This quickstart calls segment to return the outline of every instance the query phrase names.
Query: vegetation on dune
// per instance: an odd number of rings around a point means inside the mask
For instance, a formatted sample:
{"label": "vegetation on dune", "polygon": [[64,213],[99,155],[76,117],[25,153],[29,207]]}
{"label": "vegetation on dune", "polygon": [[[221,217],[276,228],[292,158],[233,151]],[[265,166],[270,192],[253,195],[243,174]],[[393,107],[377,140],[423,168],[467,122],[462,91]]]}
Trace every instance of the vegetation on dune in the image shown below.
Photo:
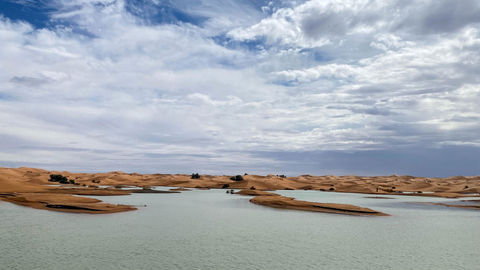
{"label": "vegetation on dune", "polygon": [[79,183],[76,183],[75,180],[70,180],[66,177],[60,174],[51,174],[50,177],[49,182],[57,182],[61,184],[66,184],[79,185]]}
{"label": "vegetation on dune", "polygon": [[197,173],[192,173],[191,178],[192,179],[200,179],[200,175]]}
{"label": "vegetation on dune", "polygon": [[222,189],[224,189],[229,188],[229,184],[224,184],[222,187]]}
{"label": "vegetation on dune", "polygon": [[[70,183],[67,177],[64,176],[60,174],[51,174],[50,177],[49,181],[52,182],[57,182],[61,184],[68,184]],[[75,183],[74,180],[69,180],[74,182],[73,183],[73,184]]]}
{"label": "vegetation on dune", "polygon": [[230,180],[237,181],[242,181],[244,180],[243,176],[239,175],[234,176],[230,177]]}

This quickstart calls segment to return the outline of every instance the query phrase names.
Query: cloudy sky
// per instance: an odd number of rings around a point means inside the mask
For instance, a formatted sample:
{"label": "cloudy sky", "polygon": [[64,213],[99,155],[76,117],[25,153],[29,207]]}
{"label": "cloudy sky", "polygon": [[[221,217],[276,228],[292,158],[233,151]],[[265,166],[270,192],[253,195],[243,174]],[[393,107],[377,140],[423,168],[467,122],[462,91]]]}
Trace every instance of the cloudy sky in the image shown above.
{"label": "cloudy sky", "polygon": [[144,173],[186,173],[231,174],[244,173],[301,175],[349,174],[372,175],[408,174],[426,177],[480,174],[480,2],[476,0],[317,0],[306,1],[206,0],[0,0],[0,166],[9,167],[29,166],[49,169],[94,172],[119,170]]}

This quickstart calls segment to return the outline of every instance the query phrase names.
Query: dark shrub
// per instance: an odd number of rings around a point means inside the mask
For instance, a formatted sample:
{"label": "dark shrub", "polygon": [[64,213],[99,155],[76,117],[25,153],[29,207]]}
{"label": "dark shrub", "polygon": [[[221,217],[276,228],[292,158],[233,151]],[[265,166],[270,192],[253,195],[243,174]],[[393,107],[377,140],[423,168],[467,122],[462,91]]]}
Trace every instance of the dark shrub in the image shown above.
{"label": "dark shrub", "polygon": [[295,190],[292,188],[286,188],[283,190]]}
{"label": "dark shrub", "polygon": [[284,175],[277,175],[281,178],[286,178],[288,176]]}
{"label": "dark shrub", "polygon": [[241,181],[245,180],[243,178],[243,176],[239,175],[234,176],[230,177],[230,180],[237,181]]}
{"label": "dark shrub", "polygon": [[197,173],[192,173],[191,178],[192,179],[200,179],[200,175]]}
{"label": "dark shrub", "polygon": [[69,180],[69,183],[75,185],[75,180]]}
{"label": "dark shrub", "polygon": [[248,173],[245,173],[244,176],[248,175]]}
{"label": "dark shrub", "polygon": [[329,188],[329,191],[334,191],[334,190],[333,186],[332,188]]}
{"label": "dark shrub", "polygon": [[464,188],[464,189],[468,189],[469,188],[467,184]]}
{"label": "dark shrub", "polygon": [[222,187],[222,189],[229,188],[229,184],[224,184]]}
{"label": "dark shrub", "polygon": [[50,176],[50,180],[48,180],[52,182],[67,183],[68,185],[68,181],[67,177],[62,176],[61,174],[55,175],[56,174],[51,174]]}
{"label": "dark shrub", "polygon": [[417,191],[418,194],[422,194],[424,192],[420,191]]}
{"label": "dark shrub", "polygon": [[252,190],[256,190],[257,189],[253,186],[252,185],[250,189]]}

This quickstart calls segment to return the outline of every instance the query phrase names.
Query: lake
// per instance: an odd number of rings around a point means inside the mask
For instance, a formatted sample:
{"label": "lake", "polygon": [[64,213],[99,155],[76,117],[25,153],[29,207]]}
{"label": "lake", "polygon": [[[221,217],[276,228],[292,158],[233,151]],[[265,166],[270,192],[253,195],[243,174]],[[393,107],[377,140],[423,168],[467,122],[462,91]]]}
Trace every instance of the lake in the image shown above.
{"label": "lake", "polygon": [[75,214],[37,210],[0,201],[0,269],[231,269],[443,269],[480,269],[480,211],[410,203],[415,202],[454,202],[459,200],[406,196],[388,196],[396,199],[387,200],[364,198],[370,195],[308,191],[277,191],[282,195],[310,201],[353,204],[393,215],[389,217],[363,217],[279,209],[256,205],[249,202],[250,197],[226,194],[224,190],[194,190],[177,194],[135,194],[128,196],[94,197],[110,203],[140,205],[148,205],[131,212],[101,215]]}

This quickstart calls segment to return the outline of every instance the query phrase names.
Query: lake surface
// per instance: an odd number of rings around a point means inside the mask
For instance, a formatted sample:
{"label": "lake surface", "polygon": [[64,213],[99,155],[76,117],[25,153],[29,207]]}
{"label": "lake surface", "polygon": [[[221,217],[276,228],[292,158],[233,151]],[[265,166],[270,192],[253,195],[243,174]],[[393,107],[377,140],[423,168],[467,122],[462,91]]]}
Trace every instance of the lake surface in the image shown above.
{"label": "lake surface", "polygon": [[107,202],[120,204],[147,205],[136,211],[124,213],[101,215],[75,214],[37,210],[0,201],[0,269],[231,269],[443,269],[480,269],[480,211],[448,208],[443,206],[413,204],[408,202],[454,202],[459,200],[421,197],[393,196],[393,200],[369,199],[363,194],[348,194],[311,191],[278,191],[278,193],[304,200],[337,203],[347,203],[370,208],[394,215],[390,217],[362,217],[268,208],[250,203],[250,197],[226,194],[224,190],[196,190],[177,194],[134,194],[129,196],[95,197]]}

